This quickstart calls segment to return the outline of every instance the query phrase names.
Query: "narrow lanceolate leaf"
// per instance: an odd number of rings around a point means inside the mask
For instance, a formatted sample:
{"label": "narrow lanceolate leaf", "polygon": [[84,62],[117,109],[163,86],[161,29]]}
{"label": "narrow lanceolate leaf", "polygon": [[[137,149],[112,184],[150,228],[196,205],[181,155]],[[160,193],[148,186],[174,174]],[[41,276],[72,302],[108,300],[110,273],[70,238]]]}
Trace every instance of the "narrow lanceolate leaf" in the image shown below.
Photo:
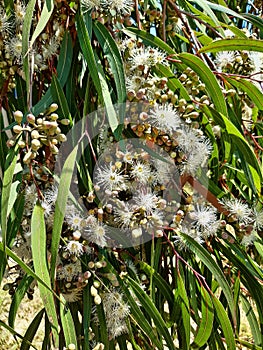
{"label": "narrow lanceolate leaf", "polygon": [[251,331],[255,345],[261,345],[261,333],[257,318],[253,309],[253,307],[249,301],[241,294],[241,297],[240,297],[243,310],[244,310],[246,318],[247,318]]}
{"label": "narrow lanceolate leaf", "polygon": [[209,95],[214,104],[217,111],[227,116],[227,109],[224,96],[217,80],[212,72],[209,68],[201,59],[194,55],[187,53],[182,53],[178,55],[179,59],[197,73],[199,77],[206,87],[206,91]]}
{"label": "narrow lanceolate leaf", "polygon": [[69,307],[67,307],[65,299],[61,296],[63,303],[60,303],[60,314],[63,331],[67,347],[69,344],[73,344],[77,347],[77,340],[76,335],[74,322],[70,311]]}
{"label": "narrow lanceolate leaf", "polygon": [[67,158],[65,162],[62,170],[56,203],[55,208],[54,221],[52,234],[51,253],[51,277],[52,283],[54,280],[55,270],[57,255],[60,239],[63,222],[65,213],[67,200],[73,172],[75,165],[76,158],[78,147],[76,145]]}
{"label": "narrow lanceolate leaf", "polygon": [[263,40],[249,39],[249,40],[241,38],[236,38],[234,39],[228,39],[218,40],[206,46],[202,47],[199,51],[201,53],[208,52],[229,51],[242,50],[263,52]]}
{"label": "narrow lanceolate leaf", "polygon": [[67,100],[61,86],[59,81],[55,74],[52,76],[51,89],[51,93],[53,98],[53,102],[59,103],[58,104],[60,111],[61,109],[62,114],[62,118],[66,118],[70,120],[70,121],[72,125],[72,119],[70,111],[68,105]]}
{"label": "narrow lanceolate leaf", "polygon": [[185,239],[190,250],[194,252],[198,257],[206,266],[211,272],[212,273],[222,289],[227,300],[230,311],[231,311],[232,317],[234,324],[236,323],[235,305],[231,289],[226,278],[224,274],[210,255],[203,246],[196,242],[193,238],[188,235],[181,233],[179,234]]}
{"label": "narrow lanceolate leaf", "polygon": [[44,211],[39,202],[35,206],[33,212],[31,223],[31,241],[32,255],[35,273],[49,286],[49,289],[45,288],[42,284],[39,284],[39,288],[41,297],[43,301],[51,326],[53,330],[53,334],[55,346],[58,346],[58,323],[55,304],[53,294],[50,290],[51,286],[50,278],[48,269],[47,260],[46,232],[44,216]]}
{"label": "narrow lanceolate leaf", "polygon": [[183,279],[180,274],[178,274],[177,279],[177,290],[176,288],[175,295],[177,299],[178,299],[181,310],[182,326],[179,330],[181,334],[181,346],[182,350],[188,350],[190,347],[190,307],[188,297],[185,288]]}
{"label": "narrow lanceolate leaf", "polygon": [[130,278],[128,276],[128,282],[132,288],[138,299],[149,316],[152,318],[157,330],[157,331],[160,335],[165,340],[168,347],[171,350],[175,349],[174,345],[173,340],[163,319],[160,314],[155,305],[150,298],[141,288],[139,284]]}
{"label": "narrow lanceolate leaf", "polygon": [[123,29],[123,32],[129,36],[136,36],[142,39],[145,45],[155,47],[160,49],[165,52],[169,55],[174,56],[172,55],[177,56],[177,53],[167,44],[162,40],[156,36],[153,35],[145,31],[130,27],[126,29]]}
{"label": "narrow lanceolate leaf", "polygon": [[[13,328],[6,324],[1,320],[0,321],[0,326],[6,329],[12,334],[17,337],[21,339],[23,339],[23,336],[19,333],[16,332]],[[29,343],[29,345],[33,348],[37,350],[37,349],[33,344]]]}
{"label": "narrow lanceolate leaf", "polygon": [[201,321],[200,325],[196,325],[198,326],[196,334],[193,343],[191,344],[191,348],[199,349],[206,344],[211,334],[213,328],[214,312],[213,304],[210,295],[202,285],[201,288],[201,298],[202,296],[201,303]]}
{"label": "narrow lanceolate leaf", "polygon": [[246,92],[249,97],[253,103],[257,106],[259,110],[263,110],[263,93],[250,81],[246,79],[238,78],[226,78],[227,81],[231,84],[238,89],[243,91]]}
{"label": "narrow lanceolate leaf", "polygon": [[99,96],[100,101],[103,101],[102,93],[102,89],[98,73],[96,60],[95,59],[94,53],[91,44],[88,32],[82,17],[81,15],[77,15],[76,18],[77,32],[82,52],[86,61],[87,61],[88,67],[94,84],[96,89]]}
{"label": "narrow lanceolate leaf", "polygon": [[30,41],[30,46],[32,47],[36,39],[41,33],[43,31],[51,16],[54,8],[54,4],[53,0],[46,0],[44,3],[40,18],[34,31]]}
{"label": "narrow lanceolate leaf", "polygon": [[16,196],[16,192],[11,192],[12,186],[13,177],[17,160],[17,155],[15,150],[11,152],[10,152],[6,161],[5,167],[6,169],[4,173],[2,188],[1,199],[1,221],[2,235],[2,239],[4,250],[4,252],[6,248],[7,232],[7,224],[10,205],[9,203],[14,203],[15,198],[11,198],[10,196]]}
{"label": "narrow lanceolate leaf", "polygon": [[25,275],[19,284],[14,295],[13,295],[8,317],[8,322],[11,327],[14,327],[15,323],[15,319],[17,312],[19,306],[21,302],[24,297],[26,292],[30,285],[33,281],[33,278],[34,277]]}
{"label": "narrow lanceolate leaf", "polygon": [[216,313],[216,317],[222,329],[225,342],[227,346],[227,350],[236,350],[236,344],[234,336],[234,331],[228,316],[223,306],[219,300],[214,296],[212,296],[212,299],[214,307]]}
{"label": "narrow lanceolate leaf", "polygon": [[41,321],[43,317],[45,309],[43,308],[44,309],[40,310],[31,323],[27,329],[23,340],[21,345],[20,350],[28,350],[31,348],[30,344],[34,338],[39,327]]}
{"label": "narrow lanceolate leaf", "polygon": [[123,66],[123,62],[117,45],[115,41],[112,37],[110,33],[105,26],[100,23],[101,22],[96,21],[93,27],[95,34],[101,46],[104,53],[108,60],[115,81],[118,98],[118,103],[124,103],[126,100],[126,91],[125,76]]}
{"label": "narrow lanceolate leaf", "polygon": [[[62,43],[60,48],[60,52],[58,60],[58,63],[56,71],[57,71],[57,77],[59,82],[61,86],[61,88],[63,88],[68,78],[69,73],[71,68],[71,64],[73,55],[73,49],[71,37],[68,31],[66,31],[64,35]],[[53,103],[52,99],[51,88],[49,88],[45,94],[41,99],[32,109],[32,113],[36,115],[37,115],[42,112],[47,108],[49,107],[51,103]]]}
{"label": "narrow lanceolate leaf", "polygon": [[30,32],[33,16],[36,0],[30,0],[27,5],[26,12],[23,23],[22,40],[22,49],[23,67],[23,71],[25,75],[26,84],[27,90],[28,95],[29,93],[30,79],[29,58],[29,52],[30,48],[29,44]]}

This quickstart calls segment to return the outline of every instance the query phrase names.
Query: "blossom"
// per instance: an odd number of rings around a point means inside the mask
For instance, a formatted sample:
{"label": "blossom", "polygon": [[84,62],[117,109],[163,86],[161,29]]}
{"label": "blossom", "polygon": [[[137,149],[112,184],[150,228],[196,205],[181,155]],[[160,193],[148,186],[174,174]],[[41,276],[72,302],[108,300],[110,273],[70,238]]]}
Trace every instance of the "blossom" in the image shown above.
{"label": "blossom", "polygon": [[10,30],[11,25],[10,24],[9,20],[9,16],[7,16],[4,9],[2,8],[0,8],[0,32],[2,36],[5,32],[9,32]]}
{"label": "blossom", "polygon": [[214,235],[219,227],[219,221],[217,220],[216,209],[211,207],[207,207],[203,205],[199,206],[198,204],[196,208],[190,215],[191,219],[195,220],[194,221],[194,226],[195,226],[197,230],[201,231],[203,237],[206,238],[207,236]]}
{"label": "blossom", "polygon": [[83,238],[90,240],[90,241],[95,243],[99,246],[102,247],[106,246],[107,240],[107,226],[99,222],[96,223],[96,224],[90,227],[86,228],[82,234]]}
{"label": "blossom", "polygon": [[149,122],[151,124],[157,128],[161,130],[166,132],[171,133],[175,131],[180,127],[181,123],[181,121],[179,115],[175,110],[170,104],[160,105],[156,104],[151,112]]}
{"label": "blossom", "polygon": [[129,14],[133,8],[134,4],[134,1],[132,0],[101,0],[100,2],[102,7],[106,9],[112,14],[114,15],[114,12],[125,15]]}
{"label": "blossom", "polygon": [[95,176],[95,183],[102,186],[105,190],[107,189],[111,191],[119,189],[125,189],[125,179],[124,175],[122,175],[120,170],[116,169],[111,163],[107,164],[102,167],[97,168],[97,172]]}
{"label": "blossom", "polygon": [[137,206],[144,209],[145,210],[147,214],[149,214],[156,208],[158,200],[158,197],[153,193],[149,191],[145,191],[141,189],[140,191],[137,191],[133,197],[133,200],[136,206]]}
{"label": "blossom", "polygon": [[7,50],[10,55],[12,59],[17,61],[17,63],[21,64],[22,62],[22,37],[19,33],[19,35],[13,37],[8,41],[6,42],[6,46]]}
{"label": "blossom", "polygon": [[254,245],[254,241],[255,241],[257,237],[255,236],[253,232],[249,233],[251,234],[245,234],[242,239],[241,241],[241,245],[245,246],[246,247],[253,245]]}
{"label": "blossom", "polygon": [[232,67],[233,64],[235,60],[235,53],[231,51],[224,51],[216,53],[216,55],[215,62],[217,66],[220,71],[223,69],[229,68]]}
{"label": "blossom", "polygon": [[166,55],[162,52],[157,49],[150,47],[142,48],[134,47],[130,52],[131,54],[129,60],[132,68],[131,69],[132,71],[138,68],[148,69],[154,66],[159,63],[165,64]]}
{"label": "blossom", "polygon": [[254,227],[258,230],[262,230],[263,226],[263,212],[262,210],[258,211],[260,210],[253,209],[252,212],[252,218],[254,225]]}
{"label": "blossom", "polygon": [[75,255],[77,257],[81,256],[84,252],[84,248],[82,244],[80,242],[76,241],[72,240],[74,241],[69,241],[65,247],[65,250],[69,252],[71,255]]}
{"label": "blossom", "polygon": [[148,163],[144,163],[140,161],[135,162],[132,167],[131,176],[136,180],[142,183],[142,184],[146,184],[152,176],[153,178],[154,176],[154,175],[149,164]]}
{"label": "blossom", "polygon": [[253,211],[249,208],[247,203],[243,203],[240,199],[234,198],[230,198],[232,199],[223,199],[219,202],[226,208],[230,215],[234,215],[238,221],[243,223],[245,224],[249,224],[253,219]]}
{"label": "blossom", "polygon": [[82,289],[83,288],[76,288],[72,289],[66,293],[62,293],[63,297],[64,297],[65,301],[69,303],[79,301],[81,299]]}

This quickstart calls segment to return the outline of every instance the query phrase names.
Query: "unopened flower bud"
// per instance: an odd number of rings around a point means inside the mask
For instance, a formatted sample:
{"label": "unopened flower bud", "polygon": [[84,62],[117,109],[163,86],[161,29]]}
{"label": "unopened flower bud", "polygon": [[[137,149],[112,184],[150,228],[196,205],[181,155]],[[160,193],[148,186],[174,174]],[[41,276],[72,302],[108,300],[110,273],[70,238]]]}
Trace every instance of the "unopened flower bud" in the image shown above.
{"label": "unopened flower bud", "polygon": [[22,112],[18,110],[19,111],[15,111],[14,113],[14,117],[17,123],[20,124],[21,124],[23,118],[23,114]]}
{"label": "unopened flower bud", "polygon": [[27,116],[27,120],[29,124],[34,124],[35,122],[35,116],[32,114],[28,114]]}
{"label": "unopened flower bud", "polygon": [[58,114],[54,113],[53,112],[50,116],[50,117],[52,121],[56,121],[59,117]]}
{"label": "unopened flower bud", "polygon": [[58,104],[54,103],[52,103],[49,108],[49,113],[51,113],[57,110],[58,108]]}
{"label": "unopened flower bud", "polygon": [[69,125],[70,124],[70,120],[68,119],[62,119],[58,121],[63,125]]}
{"label": "unopened flower bud", "polygon": [[92,285],[90,289],[90,292],[93,297],[95,297],[98,293],[97,289]]}
{"label": "unopened flower bud", "polygon": [[26,144],[23,140],[19,140],[18,142],[18,146],[21,148],[23,148],[27,145]]}
{"label": "unopened flower bud", "polygon": [[31,147],[33,151],[37,151],[41,146],[41,144],[39,140],[37,139],[33,139],[31,142]]}
{"label": "unopened flower bud", "polygon": [[30,163],[31,159],[32,152],[30,151],[28,151],[24,157],[23,160],[24,163],[26,164]]}
{"label": "unopened flower bud", "polygon": [[94,298],[94,303],[97,305],[101,304],[101,300],[102,301],[100,296],[97,294]]}
{"label": "unopened flower bud", "polygon": [[38,139],[40,136],[38,131],[37,130],[33,130],[31,133],[31,138],[34,139]]}
{"label": "unopened flower bud", "polygon": [[59,151],[58,148],[54,145],[52,143],[50,147],[52,154],[58,154]]}
{"label": "unopened flower bud", "polygon": [[22,131],[22,127],[19,125],[15,125],[13,128],[13,132],[17,134],[18,134]]}

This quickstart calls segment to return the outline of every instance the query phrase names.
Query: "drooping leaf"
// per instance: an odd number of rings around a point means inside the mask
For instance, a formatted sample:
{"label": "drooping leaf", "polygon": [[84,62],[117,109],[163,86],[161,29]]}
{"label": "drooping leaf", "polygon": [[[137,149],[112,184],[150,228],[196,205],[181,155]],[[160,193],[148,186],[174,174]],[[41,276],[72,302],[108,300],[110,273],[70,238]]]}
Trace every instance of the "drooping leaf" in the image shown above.
{"label": "drooping leaf", "polygon": [[61,296],[61,301],[62,299],[63,303],[60,303],[60,316],[64,335],[66,344],[67,347],[70,344],[74,344],[77,348],[77,339],[76,335],[74,322],[69,308],[66,304],[66,303],[65,299]]}
{"label": "drooping leaf", "polygon": [[207,291],[203,286],[200,286],[202,300],[201,298],[201,315],[200,324],[198,325],[196,334],[192,344],[191,343],[191,347],[198,349],[205,345],[209,338],[213,329],[214,311],[213,305],[210,294]]}
{"label": "drooping leaf", "polygon": [[201,48],[199,51],[201,53],[208,52],[229,51],[241,50],[252,51],[263,52],[263,40],[250,39],[250,40],[245,39],[241,38],[233,38],[235,39],[229,38],[231,39],[227,39],[217,40],[210,44]]}
{"label": "drooping leaf", "polygon": [[32,47],[36,39],[41,33],[44,29],[48,22],[52,14],[54,8],[54,4],[53,0],[46,0],[44,3],[40,17],[38,21],[35,29],[32,35],[30,42],[30,46]]}
{"label": "drooping leaf", "polygon": [[113,38],[110,34],[108,30],[98,20],[94,24],[93,29],[98,40],[106,57],[107,57],[115,81],[118,98],[118,103],[122,103],[126,102],[126,93],[125,76],[123,66],[123,62],[117,45]]}
{"label": "drooping leaf", "polygon": [[31,241],[32,255],[35,273],[49,286],[49,290],[41,284],[39,286],[40,294],[44,304],[46,312],[48,316],[53,331],[54,343],[57,347],[59,342],[58,333],[58,322],[55,305],[54,301],[53,294],[50,290],[51,288],[51,284],[48,266],[47,264],[46,239],[46,230],[44,218],[44,210],[39,202],[35,206],[33,212],[31,223]]}
{"label": "drooping leaf", "polygon": [[64,164],[61,174],[56,203],[55,206],[54,221],[52,233],[51,254],[51,264],[50,268],[51,274],[51,278],[52,282],[54,281],[56,261],[61,234],[63,222],[65,214],[67,201],[68,196],[71,182],[77,154],[78,149],[78,145],[73,148],[73,149],[67,158]]}
{"label": "drooping leaf", "polygon": [[38,329],[41,321],[43,317],[45,310],[44,308],[40,310],[34,318],[31,323],[27,329],[23,340],[21,345],[20,350],[29,350],[31,346],[32,345],[30,345],[35,336]]}
{"label": "drooping leaf", "polygon": [[227,109],[224,96],[217,80],[212,72],[206,64],[198,57],[194,55],[186,53],[182,53],[177,56],[188,66],[192,68],[198,75],[201,80],[206,86],[206,90],[214,104],[217,111],[221,113],[227,117]]}

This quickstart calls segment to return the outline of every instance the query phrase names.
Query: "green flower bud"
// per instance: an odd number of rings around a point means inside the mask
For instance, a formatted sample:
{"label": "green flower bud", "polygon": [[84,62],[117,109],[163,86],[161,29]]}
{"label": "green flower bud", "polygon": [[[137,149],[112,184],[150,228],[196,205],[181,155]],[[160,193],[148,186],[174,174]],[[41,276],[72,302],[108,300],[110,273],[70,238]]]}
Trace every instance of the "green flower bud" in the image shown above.
{"label": "green flower bud", "polygon": [[33,151],[37,151],[41,146],[41,142],[37,139],[33,139],[31,143],[31,147]]}
{"label": "green flower bud", "polygon": [[58,114],[54,113],[53,112],[50,116],[50,117],[52,121],[56,121],[59,117]]}
{"label": "green flower bud", "polygon": [[68,119],[62,119],[58,121],[63,125],[69,125],[70,124],[70,120]]}
{"label": "green flower bud", "polygon": [[49,108],[49,113],[55,112],[58,108],[58,104],[54,103],[52,103]]}
{"label": "green flower bud", "polygon": [[21,148],[25,148],[26,147],[26,143],[22,140],[19,140],[18,142],[18,146]]}

